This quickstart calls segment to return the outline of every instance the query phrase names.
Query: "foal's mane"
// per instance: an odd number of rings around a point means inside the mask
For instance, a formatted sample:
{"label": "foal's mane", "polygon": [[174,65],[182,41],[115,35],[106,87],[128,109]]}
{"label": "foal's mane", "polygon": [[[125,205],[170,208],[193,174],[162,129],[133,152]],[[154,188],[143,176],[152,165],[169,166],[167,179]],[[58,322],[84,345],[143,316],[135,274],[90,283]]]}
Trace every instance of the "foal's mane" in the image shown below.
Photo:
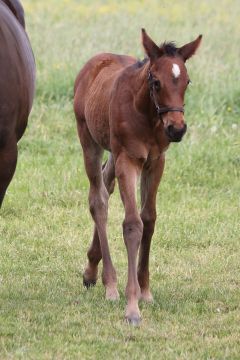
{"label": "foal's mane", "polygon": [[164,52],[165,55],[170,56],[175,56],[177,54],[177,50],[178,50],[175,43],[171,41],[172,42],[165,42],[160,45],[160,49]]}
{"label": "foal's mane", "polygon": [[149,60],[146,56],[143,60],[139,60],[134,64],[132,65],[136,68],[140,68],[144,66],[148,61]]}
{"label": "foal's mane", "polygon": [[[159,47],[163,52],[166,55],[172,57],[176,55],[177,53],[178,48],[177,48],[175,43],[171,41],[172,42],[166,42],[162,43]],[[150,58],[146,57],[142,60],[138,60],[134,65],[134,67],[139,68],[143,67],[148,61],[149,59]]]}

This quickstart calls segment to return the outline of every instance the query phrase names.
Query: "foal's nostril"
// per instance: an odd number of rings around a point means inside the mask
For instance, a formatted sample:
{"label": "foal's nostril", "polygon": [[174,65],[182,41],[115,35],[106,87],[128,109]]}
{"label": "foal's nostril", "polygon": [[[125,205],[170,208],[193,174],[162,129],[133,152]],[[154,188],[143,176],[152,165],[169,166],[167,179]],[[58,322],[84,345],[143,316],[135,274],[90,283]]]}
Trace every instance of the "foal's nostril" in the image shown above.
{"label": "foal's nostril", "polygon": [[173,134],[179,134],[177,135],[184,134],[186,132],[187,126],[185,123],[181,128],[177,128],[172,125],[169,125],[167,129],[169,130],[167,131]]}
{"label": "foal's nostril", "polygon": [[174,126],[173,125],[169,125],[167,128],[167,130],[169,134],[173,132],[174,130]]}
{"label": "foal's nostril", "polygon": [[183,128],[177,129],[176,128],[177,132],[178,133],[184,135],[187,129],[187,125],[185,124],[181,127]]}

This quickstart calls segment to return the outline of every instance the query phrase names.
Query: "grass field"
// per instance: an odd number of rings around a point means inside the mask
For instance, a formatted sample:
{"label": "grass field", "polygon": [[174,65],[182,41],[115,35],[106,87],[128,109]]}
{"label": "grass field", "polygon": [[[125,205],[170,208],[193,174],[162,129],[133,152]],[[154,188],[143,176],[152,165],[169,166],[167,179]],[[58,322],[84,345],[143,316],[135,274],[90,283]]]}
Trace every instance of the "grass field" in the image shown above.
{"label": "grass field", "polygon": [[[239,61],[240,5],[238,0],[170,1],[130,1],[24,0],[27,26],[38,68],[36,97],[28,128],[19,146],[19,158],[17,170],[0,213],[0,359],[240,359],[240,249],[239,245],[240,143],[240,80]],[[160,187],[157,202],[158,219],[151,252],[151,285],[155,301],[152,305],[140,304],[143,320],[139,328],[132,328],[125,323],[123,317],[125,305],[124,291],[127,272],[127,258],[122,235],[123,208],[117,190],[110,200],[109,237],[112,256],[118,273],[120,300],[117,304],[104,301],[104,290],[100,281],[95,288],[87,291],[82,286],[82,273],[86,260],[86,252],[92,235],[92,224],[87,205],[88,187],[72,109],[73,81],[79,69],[90,56],[102,51],[130,54],[140,58],[144,56],[140,41],[140,28],[144,26],[155,41],[174,40],[180,45],[192,40],[203,32],[203,44],[198,54],[188,64],[189,74],[193,83],[186,96],[186,115],[189,131],[181,144],[173,144],[167,152],[166,170]]]}

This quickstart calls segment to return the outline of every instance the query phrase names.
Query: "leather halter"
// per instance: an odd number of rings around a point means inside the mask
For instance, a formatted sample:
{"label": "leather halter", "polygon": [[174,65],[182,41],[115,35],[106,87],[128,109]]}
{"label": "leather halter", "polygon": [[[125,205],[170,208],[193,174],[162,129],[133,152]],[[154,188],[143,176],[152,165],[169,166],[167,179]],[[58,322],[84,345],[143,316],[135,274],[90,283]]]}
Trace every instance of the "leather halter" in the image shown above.
{"label": "leather halter", "polygon": [[148,78],[147,78],[149,85],[150,91],[150,95],[153,101],[156,108],[157,113],[162,121],[162,114],[169,112],[179,112],[184,113],[184,107],[175,107],[161,106],[157,103],[153,94],[154,85],[153,84],[154,78],[149,68],[148,73]]}

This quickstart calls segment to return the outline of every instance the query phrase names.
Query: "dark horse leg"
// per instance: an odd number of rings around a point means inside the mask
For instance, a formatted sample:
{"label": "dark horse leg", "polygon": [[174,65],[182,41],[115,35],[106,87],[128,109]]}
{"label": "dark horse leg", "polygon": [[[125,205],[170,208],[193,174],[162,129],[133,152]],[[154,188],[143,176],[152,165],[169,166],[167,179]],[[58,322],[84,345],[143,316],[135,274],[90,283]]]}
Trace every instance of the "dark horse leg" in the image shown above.
{"label": "dark horse leg", "polygon": [[7,188],[14,174],[16,168],[17,158],[17,144],[15,136],[13,136],[9,138],[5,138],[5,136],[0,134],[0,207],[1,207]]}
{"label": "dark horse leg", "polygon": [[[90,270],[92,270],[94,275],[94,266],[96,271],[96,263],[99,262],[102,256],[103,265],[102,280],[106,290],[106,299],[115,300],[119,298],[119,296],[116,285],[117,285],[116,272],[113,266],[110,255],[107,237],[106,227],[107,223],[108,203],[110,189],[113,180],[112,180],[105,175],[105,182],[102,170],[102,160],[103,150],[99,145],[95,143],[90,134],[84,120],[78,124],[79,128],[79,134],[84,154],[85,167],[90,182],[89,203],[90,211],[95,224],[95,231],[92,245],[90,248]],[[104,183],[108,184],[109,193]],[[113,167],[109,166],[109,174],[111,171]]]}
{"label": "dark horse leg", "polygon": [[[98,272],[98,265],[102,257],[101,248],[98,234],[96,226],[94,226],[94,232],[92,241],[87,254],[88,258],[88,263],[85,269],[83,276],[83,283],[87,288],[96,284]],[[111,153],[108,160],[104,165],[102,171],[104,184],[110,196],[114,192],[115,178],[115,172],[114,161]]]}
{"label": "dark horse leg", "polygon": [[156,198],[158,186],[161,179],[164,168],[164,154],[159,159],[155,160],[150,163],[146,163],[142,172],[141,181],[141,204],[142,208],[141,213],[141,218],[144,226],[143,230],[143,234],[140,247],[138,267],[138,279],[141,290],[141,298],[146,301],[149,302],[153,300],[152,295],[150,291],[149,284],[149,255],[152,236],[154,232],[155,223],[156,219]]}

